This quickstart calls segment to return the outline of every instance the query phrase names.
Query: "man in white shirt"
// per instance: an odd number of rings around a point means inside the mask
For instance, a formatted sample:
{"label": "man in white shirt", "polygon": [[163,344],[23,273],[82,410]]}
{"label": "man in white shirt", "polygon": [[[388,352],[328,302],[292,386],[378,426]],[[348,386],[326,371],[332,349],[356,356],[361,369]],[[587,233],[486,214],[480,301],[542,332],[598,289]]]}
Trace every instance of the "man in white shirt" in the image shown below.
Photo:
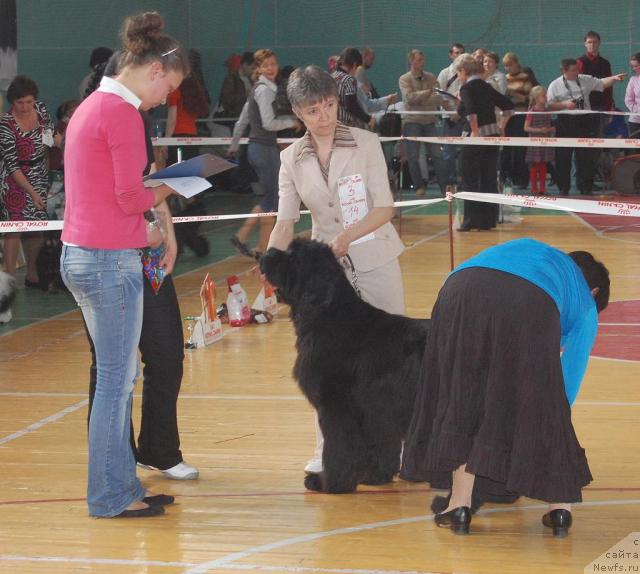
{"label": "man in white shirt", "polygon": [[453,43],[449,50],[449,59],[451,60],[451,64],[439,72],[437,79],[440,89],[447,91],[453,95],[457,96],[461,84],[457,77],[457,73],[453,67],[453,63],[457,57],[465,52],[464,46],[460,43]]}
{"label": "man in white shirt", "polygon": [[366,96],[374,100],[380,97],[376,89],[370,81],[368,77],[368,70],[372,67],[375,60],[375,51],[369,47],[365,47],[362,51],[362,64],[357,69],[355,76],[358,83]]}
{"label": "man in white shirt", "polygon": [[[570,57],[561,61],[562,75],[550,83],[547,92],[547,97],[550,109],[581,110],[590,110],[590,94],[594,91],[601,92],[615,83],[623,80],[626,74],[619,74],[602,79],[587,75],[579,74],[578,62]],[[594,150],[590,148],[556,148],[556,181],[561,195],[568,195],[571,187],[571,180],[570,176],[572,159],[574,152],[576,160],[576,186],[581,194],[590,195],[592,191],[595,166],[595,157]],[[598,116],[579,114],[559,114],[556,125],[556,137],[593,137],[597,136]]]}
{"label": "man in white shirt", "polygon": [[[465,52],[464,45],[460,43],[453,43],[449,50],[449,57],[451,64],[439,72],[437,80],[440,89],[444,90],[457,97],[461,85],[456,72],[453,68],[453,63],[457,57]],[[457,180],[457,170],[456,166],[459,149],[457,146],[448,145],[442,147],[443,160],[447,167],[447,178],[450,183],[455,183]],[[460,136],[462,131],[463,122],[452,120],[450,116],[443,121],[443,125],[442,135],[449,136]],[[456,109],[455,100],[451,99],[447,101],[443,101],[443,107],[448,110]]]}

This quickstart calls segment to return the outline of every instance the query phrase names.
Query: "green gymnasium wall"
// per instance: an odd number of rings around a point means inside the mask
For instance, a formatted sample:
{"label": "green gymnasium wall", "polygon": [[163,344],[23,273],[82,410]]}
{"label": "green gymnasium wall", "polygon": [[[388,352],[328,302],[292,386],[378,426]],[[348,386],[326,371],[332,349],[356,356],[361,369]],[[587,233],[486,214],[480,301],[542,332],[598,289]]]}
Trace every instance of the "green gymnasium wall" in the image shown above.
{"label": "green gymnasium wall", "polygon": [[[349,45],[374,47],[378,56],[369,76],[382,94],[397,91],[397,78],[407,70],[406,55],[411,48],[421,48],[426,54],[426,70],[436,73],[448,63],[447,50],[451,42],[461,42],[469,49],[481,46],[503,54],[507,51],[516,52],[522,64],[532,66],[541,83],[546,84],[559,75],[559,60],[564,57],[577,57],[583,53],[583,35],[592,28],[602,35],[601,54],[611,61],[614,73],[628,70],[628,55],[640,50],[640,0],[568,0],[564,2],[547,0],[153,0],[18,0],[18,71],[33,77],[39,85],[42,97],[53,113],[60,102],[77,97],[78,83],[88,72],[88,61],[91,50],[98,45],[117,46],[119,26],[126,15],[144,10],[156,9],[166,18],[168,31],[186,45],[201,51],[208,88],[215,101],[225,72],[224,60],[230,53],[269,47],[277,52],[281,64],[303,65],[313,63],[325,66],[328,56]],[[616,104],[623,106],[624,85],[616,88]]]}

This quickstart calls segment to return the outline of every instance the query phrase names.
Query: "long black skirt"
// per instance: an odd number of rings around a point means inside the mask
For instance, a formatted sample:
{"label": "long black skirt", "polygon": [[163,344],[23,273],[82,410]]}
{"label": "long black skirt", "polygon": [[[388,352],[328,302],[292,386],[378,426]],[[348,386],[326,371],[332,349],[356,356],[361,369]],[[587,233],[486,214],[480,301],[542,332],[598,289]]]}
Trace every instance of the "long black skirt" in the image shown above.
{"label": "long black skirt", "polygon": [[450,472],[466,462],[467,471],[479,477],[502,484],[507,491],[548,502],[581,502],[581,489],[592,480],[585,454],[578,441],[571,420],[571,410],[565,393],[560,356],[560,315],[552,298],[534,284],[512,274],[486,268],[468,268],[449,277],[440,292],[432,314],[431,328],[424,356],[422,374],[413,416],[404,450],[401,477],[407,480],[431,482],[434,487],[450,486]]}

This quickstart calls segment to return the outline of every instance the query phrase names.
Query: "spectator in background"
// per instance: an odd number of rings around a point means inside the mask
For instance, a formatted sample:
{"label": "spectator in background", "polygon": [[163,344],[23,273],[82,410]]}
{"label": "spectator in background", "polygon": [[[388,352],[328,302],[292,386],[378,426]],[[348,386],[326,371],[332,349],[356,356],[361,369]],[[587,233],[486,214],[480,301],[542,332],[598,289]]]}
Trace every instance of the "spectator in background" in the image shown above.
{"label": "spectator in background", "polygon": [[[239,140],[249,126],[249,142],[247,150],[249,162],[256,172],[260,184],[265,193],[260,203],[253,208],[252,213],[265,213],[278,211],[278,176],[280,168],[280,152],[277,141],[277,131],[294,127],[299,131],[303,125],[293,116],[277,117],[274,111],[277,91],[278,61],[275,53],[268,49],[259,49],[254,55],[256,66],[254,74],[256,81],[234,129],[233,139],[229,151],[229,155],[237,155],[239,148]],[[260,221],[260,235],[258,245],[258,252],[264,252],[275,222],[273,217],[247,218],[230,242],[242,254],[252,258],[256,255],[247,245],[248,238],[256,224]]]}
{"label": "spectator in background", "polygon": [[242,53],[240,61],[239,75],[245,87],[245,91],[247,98],[253,87],[255,74],[256,64],[253,52],[247,51]]}
{"label": "spectator in background", "polygon": [[79,87],[79,96],[81,100],[94,91],[99,83],[99,78],[97,84],[95,81],[96,72],[99,67],[99,77],[101,78],[103,74],[104,68],[109,60],[113,53],[113,50],[107,47],[97,47],[92,51],[89,62],[89,67],[91,68],[91,72],[86,76],[82,80]]}
{"label": "spectator in background", "polygon": [[[224,63],[227,68],[227,73],[223,81],[218,101],[218,108],[217,115],[229,118],[238,118],[246,101],[247,95],[246,87],[244,82],[240,76],[241,55],[231,54]],[[230,127],[232,127],[235,121],[229,121],[227,122],[217,122]]]}
{"label": "spectator in background", "polygon": [[634,74],[629,80],[625,94],[625,105],[632,114],[629,118],[629,137],[634,138],[640,138],[640,52],[631,55],[630,66]]}
{"label": "spectator in background", "polygon": [[356,79],[364,93],[370,98],[375,100],[380,97],[377,90],[368,78],[368,70],[372,67],[375,60],[375,51],[369,47],[365,47],[362,51],[362,65],[359,66],[356,71]]}
{"label": "spectator in background", "polygon": [[[573,109],[590,110],[591,95],[593,91],[601,92],[615,83],[623,80],[626,74],[619,74],[601,79],[587,75],[579,74],[577,60],[570,58],[561,60],[562,75],[549,84],[547,99],[552,109]],[[592,194],[594,172],[596,167],[595,161],[599,151],[590,148],[557,147],[556,151],[555,178],[561,195],[568,195],[571,187],[571,176],[572,158],[575,152],[576,174],[576,186],[581,194],[588,195]],[[593,137],[596,124],[592,116],[559,114],[556,123],[556,137]]]}
{"label": "spectator in background", "polygon": [[476,61],[482,68],[484,60],[484,56],[487,54],[487,50],[483,48],[476,48],[472,54],[473,57]]}
{"label": "spectator in background", "polygon": [[[458,113],[468,124],[468,131],[472,137],[491,137],[504,133],[504,125],[512,115],[513,103],[504,95],[492,88],[480,75],[483,69],[476,59],[467,53],[456,58],[455,67],[459,78],[462,83]],[[499,147],[486,145],[464,145],[461,158],[463,191],[482,193],[497,193],[497,164]],[[458,230],[464,232],[474,229],[481,230],[489,230],[495,227],[497,219],[497,204],[473,201],[464,201],[464,219]],[[501,121],[497,120],[495,111],[496,107],[503,111]]]}
{"label": "spectator in background", "polygon": [[[435,75],[424,70],[425,57],[422,51],[415,49],[409,52],[408,59],[410,70],[399,78],[399,86],[406,111],[438,111],[443,102],[443,98],[433,90],[438,86]],[[413,115],[403,115],[402,124],[402,132],[405,137],[433,137],[439,135],[436,123],[439,118],[435,115]],[[417,196],[424,195],[426,185],[422,177],[419,161],[421,142],[408,141],[404,142],[410,174]],[[433,163],[441,193],[444,194],[446,186],[449,182],[446,164],[442,160],[442,148],[437,144],[427,144],[428,153]]]}
{"label": "spectator in background", "polygon": [[[532,88],[539,84],[531,68],[521,66],[515,53],[507,52],[503,58],[503,64],[506,72],[507,86],[506,95],[511,99],[517,112],[526,112],[529,105],[529,95]],[[504,146],[501,157],[501,177],[504,182],[508,180],[514,185],[522,189],[527,189],[529,181],[529,170],[525,160],[526,148],[518,146]],[[514,115],[507,125],[505,135],[511,137],[527,137],[524,129],[525,115]]]}
{"label": "spectator in background", "polygon": [[338,99],[339,103],[338,114],[338,121],[343,124],[349,126],[363,128],[368,126],[373,129],[375,126],[375,119],[364,110],[358,99],[357,82],[355,77],[356,71],[362,64],[362,57],[360,52],[355,48],[349,47],[344,49],[340,55],[336,69],[332,75],[338,86]]}
{"label": "spectator in background", "polygon": [[332,55],[328,57],[327,64],[327,70],[330,74],[334,72],[337,68],[338,62],[340,56],[338,55]]}
{"label": "spectator in background", "polygon": [[[197,122],[197,118],[207,118],[208,112],[207,93],[197,74],[192,73],[187,76],[176,90],[169,94],[167,101],[168,110],[165,137],[194,137],[199,136]],[[182,224],[176,228],[176,236],[178,247],[178,252],[182,252],[186,245],[199,257],[207,256],[210,250],[208,240],[198,233],[200,222],[191,222]],[[175,195],[167,200],[173,216],[189,216],[206,215],[206,210],[201,196],[188,199]],[[177,162],[190,159],[199,155],[199,147],[194,145],[182,146],[173,145],[166,148],[167,165],[172,165]],[[190,66],[194,64],[194,51],[190,50],[189,54]],[[182,156],[178,158],[178,150],[182,151]]]}
{"label": "spectator in background", "polygon": [[54,147],[50,148],[49,165],[49,171],[59,171],[63,169],[63,141],[67,126],[71,117],[81,102],[78,100],[67,100],[60,105],[56,111],[56,117],[58,121],[55,128],[54,137]]}
{"label": "spectator in background", "polygon": [[[49,185],[48,178],[48,163],[49,149],[54,145],[53,136],[53,125],[45,104],[38,100],[38,87],[34,80],[24,75],[17,75],[7,89],[7,98],[11,107],[2,117],[0,124],[0,157],[4,158],[0,165],[0,219],[11,221],[27,220],[34,221],[47,220],[46,199]],[[24,284],[29,288],[40,288],[36,265],[36,260],[43,242],[42,233],[32,233],[27,235],[24,241],[24,248],[27,266]],[[4,268],[8,274],[15,276],[19,248],[22,234],[18,233],[9,233],[4,238]]]}
{"label": "spectator in background", "polygon": [[[576,59],[579,74],[583,74],[595,77],[600,79],[607,78],[613,75],[610,62],[599,54],[599,50],[601,42],[600,35],[596,32],[591,30],[584,36],[584,43],[586,50],[585,54]],[[602,92],[596,91],[592,91],[589,96],[590,106],[591,110],[608,111],[613,108],[613,87],[607,87]],[[603,114],[602,118],[607,119]],[[602,130],[599,132],[601,136]],[[601,127],[604,127],[601,122]]]}
{"label": "spectator in background", "polygon": [[[591,30],[584,36],[584,44],[587,52],[576,59],[579,73],[589,75],[600,79],[612,76],[612,72],[610,62],[599,54],[601,39],[597,32]],[[593,90],[589,96],[591,109],[599,111],[610,111],[614,108],[613,93],[613,88],[609,87],[601,92]],[[590,123],[593,137],[603,137],[606,127],[611,120],[611,116],[604,114],[583,116],[583,121]],[[592,160],[595,166],[594,175],[598,177],[601,182],[604,178],[604,174],[599,170],[602,156],[602,149],[594,148]]]}
{"label": "spectator in background", "polygon": [[454,68],[454,62],[458,56],[465,52],[464,45],[460,43],[455,43],[451,45],[448,53],[451,64],[440,71],[437,78],[438,84],[441,90],[446,91],[455,96],[457,96],[461,85],[458,79],[457,73]]}
{"label": "spectator in background", "polygon": [[[169,94],[167,101],[168,110],[165,137],[193,137],[198,135],[197,126],[197,118],[207,118],[208,113],[207,90],[196,74],[190,73],[176,90]],[[198,155],[198,146],[182,146],[182,159],[186,160]],[[171,165],[177,162],[177,146],[169,146],[167,154],[167,164]],[[189,53],[190,63],[194,62],[191,50]]]}
{"label": "spectator in background", "polygon": [[[464,46],[460,43],[453,43],[450,48],[448,54],[451,64],[440,71],[437,78],[438,84],[440,89],[452,95],[443,99],[443,107],[449,111],[454,111],[457,106],[457,98],[461,84],[458,78],[457,72],[454,69],[453,63],[458,56],[465,52]],[[447,178],[450,183],[456,183],[458,178],[457,160],[459,155],[459,147],[451,145],[442,146],[443,160],[447,167]],[[457,115],[449,115],[444,119],[442,128],[442,135],[447,136],[460,136],[463,128],[463,124]]]}
{"label": "spectator in background", "polygon": [[493,88],[502,94],[506,94],[507,88],[507,82],[506,75],[497,68],[499,61],[498,53],[493,52],[488,52],[484,55],[483,62],[484,74],[483,76],[484,80],[490,84]]}

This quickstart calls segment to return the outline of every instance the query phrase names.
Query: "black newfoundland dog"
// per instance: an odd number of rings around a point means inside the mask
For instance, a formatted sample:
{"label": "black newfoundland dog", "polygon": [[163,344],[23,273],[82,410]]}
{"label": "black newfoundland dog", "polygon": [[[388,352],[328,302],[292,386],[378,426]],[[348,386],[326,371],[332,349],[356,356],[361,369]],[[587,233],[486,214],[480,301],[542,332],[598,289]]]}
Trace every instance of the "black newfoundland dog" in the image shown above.
{"label": "black newfoundland dog", "polygon": [[318,413],[320,426],[324,435],[323,473],[306,475],[305,486],[311,490],[332,493],[345,493],[354,491],[359,483],[375,485],[390,482],[399,469],[402,444],[411,419],[429,322],[386,313],[361,300],[347,278],[343,269],[327,245],[311,240],[295,239],[286,252],[271,247],[261,259],[261,270],[276,288],[282,300],[290,305],[297,338],[297,356],[293,373],[302,391]]}

